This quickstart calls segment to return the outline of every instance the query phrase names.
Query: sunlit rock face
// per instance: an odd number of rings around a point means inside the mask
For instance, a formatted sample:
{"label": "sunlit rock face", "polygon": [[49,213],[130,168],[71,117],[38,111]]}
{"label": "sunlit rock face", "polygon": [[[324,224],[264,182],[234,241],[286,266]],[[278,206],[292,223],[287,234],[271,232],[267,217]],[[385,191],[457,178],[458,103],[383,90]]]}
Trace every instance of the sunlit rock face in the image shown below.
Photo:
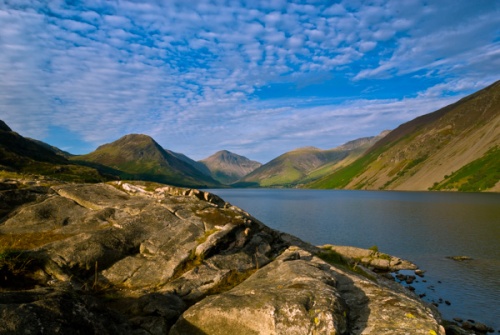
{"label": "sunlit rock face", "polygon": [[438,313],[401,287],[364,268],[363,272],[353,270],[349,262],[341,258],[335,261],[333,247],[317,248],[287,234],[272,230],[242,210],[207,192],[152,183],[64,184],[41,180],[10,180],[0,181],[1,216],[0,221],[0,316],[5,322],[0,323],[0,333],[21,333],[43,331],[48,333],[105,334],[329,334],[443,334]]}

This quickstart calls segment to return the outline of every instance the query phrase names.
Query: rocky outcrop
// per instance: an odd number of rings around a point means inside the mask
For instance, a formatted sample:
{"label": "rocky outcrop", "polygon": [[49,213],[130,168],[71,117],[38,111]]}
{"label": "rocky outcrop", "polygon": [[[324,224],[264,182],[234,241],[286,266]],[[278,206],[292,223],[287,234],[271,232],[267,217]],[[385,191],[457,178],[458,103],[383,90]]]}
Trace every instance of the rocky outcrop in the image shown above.
{"label": "rocky outcrop", "polygon": [[437,311],[394,282],[387,280],[365,267],[354,267],[343,259],[331,248],[317,248],[289,235],[272,230],[242,210],[207,192],[149,183],[61,184],[32,185],[11,180],[0,184],[2,204],[0,222],[0,318],[9,321],[0,323],[0,333],[23,333],[181,334],[444,334]]}
{"label": "rocky outcrop", "polygon": [[355,265],[359,264],[369,268],[375,271],[382,272],[404,270],[416,270],[417,266],[409,261],[383,253],[379,252],[376,247],[365,249],[349,246],[343,246],[325,245],[320,247],[322,250],[329,250],[338,253],[343,259],[345,261]]}

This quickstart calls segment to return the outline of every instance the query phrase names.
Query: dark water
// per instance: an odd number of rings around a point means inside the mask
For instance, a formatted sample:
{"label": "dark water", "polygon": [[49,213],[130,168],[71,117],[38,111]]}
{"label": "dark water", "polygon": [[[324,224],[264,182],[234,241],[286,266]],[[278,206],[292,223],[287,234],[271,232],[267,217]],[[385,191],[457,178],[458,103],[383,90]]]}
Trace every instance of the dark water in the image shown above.
{"label": "dark water", "polygon": [[[439,303],[439,308],[445,319],[456,317],[482,322],[500,331],[500,194],[411,192],[344,191],[335,190],[248,189],[210,190],[225,200],[243,209],[272,228],[292,234],[315,245],[330,244],[349,245],[367,248],[376,245],[381,251],[410,260],[426,271],[425,277],[414,284],[418,293],[425,293],[428,301],[448,300],[451,304]],[[474,259],[470,261],[456,262],[446,257],[464,254]]]}

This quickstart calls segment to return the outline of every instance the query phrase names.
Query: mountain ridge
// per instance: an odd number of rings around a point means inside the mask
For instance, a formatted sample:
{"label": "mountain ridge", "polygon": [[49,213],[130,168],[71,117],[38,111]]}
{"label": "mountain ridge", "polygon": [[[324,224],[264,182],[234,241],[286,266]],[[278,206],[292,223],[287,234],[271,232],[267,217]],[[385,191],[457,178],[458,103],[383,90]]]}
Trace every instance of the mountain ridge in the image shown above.
{"label": "mountain ridge", "polygon": [[221,150],[198,162],[202,164],[210,171],[212,178],[226,185],[229,185],[239,180],[253,171],[262,165],[260,162],[251,160],[246,157],[233,153],[227,150]]}
{"label": "mountain ridge", "polygon": [[386,130],[377,136],[355,139],[335,148],[324,150],[314,147],[306,147],[298,148],[283,154],[263,165],[241,179],[235,186],[240,187],[295,187],[319,178],[331,171],[351,161],[379,139],[386,134]]}
{"label": "mountain ridge", "polygon": [[[434,112],[420,116],[399,126],[367,151],[364,155],[350,165],[308,185],[309,188],[382,189],[387,190],[447,190],[482,191],[486,188],[492,191],[498,191],[500,163],[494,154],[500,144],[500,80],[484,89],[474,93]],[[479,160],[487,164],[488,168],[471,167],[468,175],[461,169]],[[448,182],[451,177],[461,170],[462,178],[452,183]]]}
{"label": "mountain ridge", "polygon": [[113,142],[99,146],[96,150],[88,154],[72,157],[73,160],[78,160],[101,164],[112,168],[124,172],[123,178],[140,179],[161,182],[178,186],[205,187],[213,187],[221,185],[216,181],[199,171],[190,164],[162,148],[154,139],[147,135],[141,134],[128,134]]}
{"label": "mountain ridge", "polygon": [[43,142],[24,137],[11,129],[5,122],[0,120],[0,172],[4,171],[4,174],[36,174],[67,181],[92,182],[108,181],[110,177],[91,167],[82,166],[74,162],[70,161],[63,156],[59,155],[46,144],[42,145]]}

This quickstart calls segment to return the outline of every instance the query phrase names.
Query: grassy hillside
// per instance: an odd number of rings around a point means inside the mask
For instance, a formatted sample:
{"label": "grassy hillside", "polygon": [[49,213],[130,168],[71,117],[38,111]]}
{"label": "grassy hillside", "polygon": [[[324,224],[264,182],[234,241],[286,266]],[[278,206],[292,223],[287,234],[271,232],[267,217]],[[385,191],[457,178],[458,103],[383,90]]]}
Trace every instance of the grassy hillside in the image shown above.
{"label": "grassy hillside", "polygon": [[[378,142],[356,161],[347,166],[308,185],[312,188],[384,189],[411,190],[445,189],[466,191],[493,188],[498,181],[498,174],[493,172],[500,170],[500,160],[495,149],[500,143],[500,82],[496,82],[488,87],[437,111],[417,118],[400,126]],[[486,166],[479,170],[480,165]]]}
{"label": "grassy hillside", "polygon": [[382,137],[386,135],[386,131],[378,136],[362,138],[348,142],[336,148],[327,150],[321,150],[317,148],[308,147],[295,150],[284,154],[257,169],[240,180],[237,186],[266,187],[298,187],[304,184],[312,182],[338,169],[359,157],[362,153]]}
{"label": "grassy hillside", "polygon": [[444,180],[440,182],[436,182],[433,186],[428,189],[432,190],[456,190],[461,191],[476,192],[493,188],[500,179],[500,170],[499,166],[500,154],[500,148],[497,145],[489,150],[482,157],[471,162],[450,175],[445,176]]}
{"label": "grassy hillside", "polygon": [[41,175],[65,181],[86,182],[96,182],[108,180],[113,177],[102,174],[94,168],[79,165],[69,161],[62,156],[58,155],[45,146],[39,144],[39,142],[24,137],[13,131],[2,121],[0,121],[0,169],[4,175],[6,173]]}
{"label": "grassy hillside", "polygon": [[119,176],[123,179],[129,179],[153,181],[180,186],[195,187],[214,187],[220,184],[214,180],[198,170],[188,163],[169,153],[165,150],[149,136],[137,134],[132,134],[125,136],[114,142],[100,146],[93,152],[87,155],[77,156],[70,158],[73,160],[100,164],[121,172]]}
{"label": "grassy hillside", "polygon": [[340,160],[347,155],[343,152],[329,152],[314,148],[301,148],[284,154],[276,158],[255,170],[240,180],[243,183],[255,183],[262,187],[270,187],[283,186],[287,187],[292,186],[306,176],[309,171],[313,170],[326,163],[335,160]]}

